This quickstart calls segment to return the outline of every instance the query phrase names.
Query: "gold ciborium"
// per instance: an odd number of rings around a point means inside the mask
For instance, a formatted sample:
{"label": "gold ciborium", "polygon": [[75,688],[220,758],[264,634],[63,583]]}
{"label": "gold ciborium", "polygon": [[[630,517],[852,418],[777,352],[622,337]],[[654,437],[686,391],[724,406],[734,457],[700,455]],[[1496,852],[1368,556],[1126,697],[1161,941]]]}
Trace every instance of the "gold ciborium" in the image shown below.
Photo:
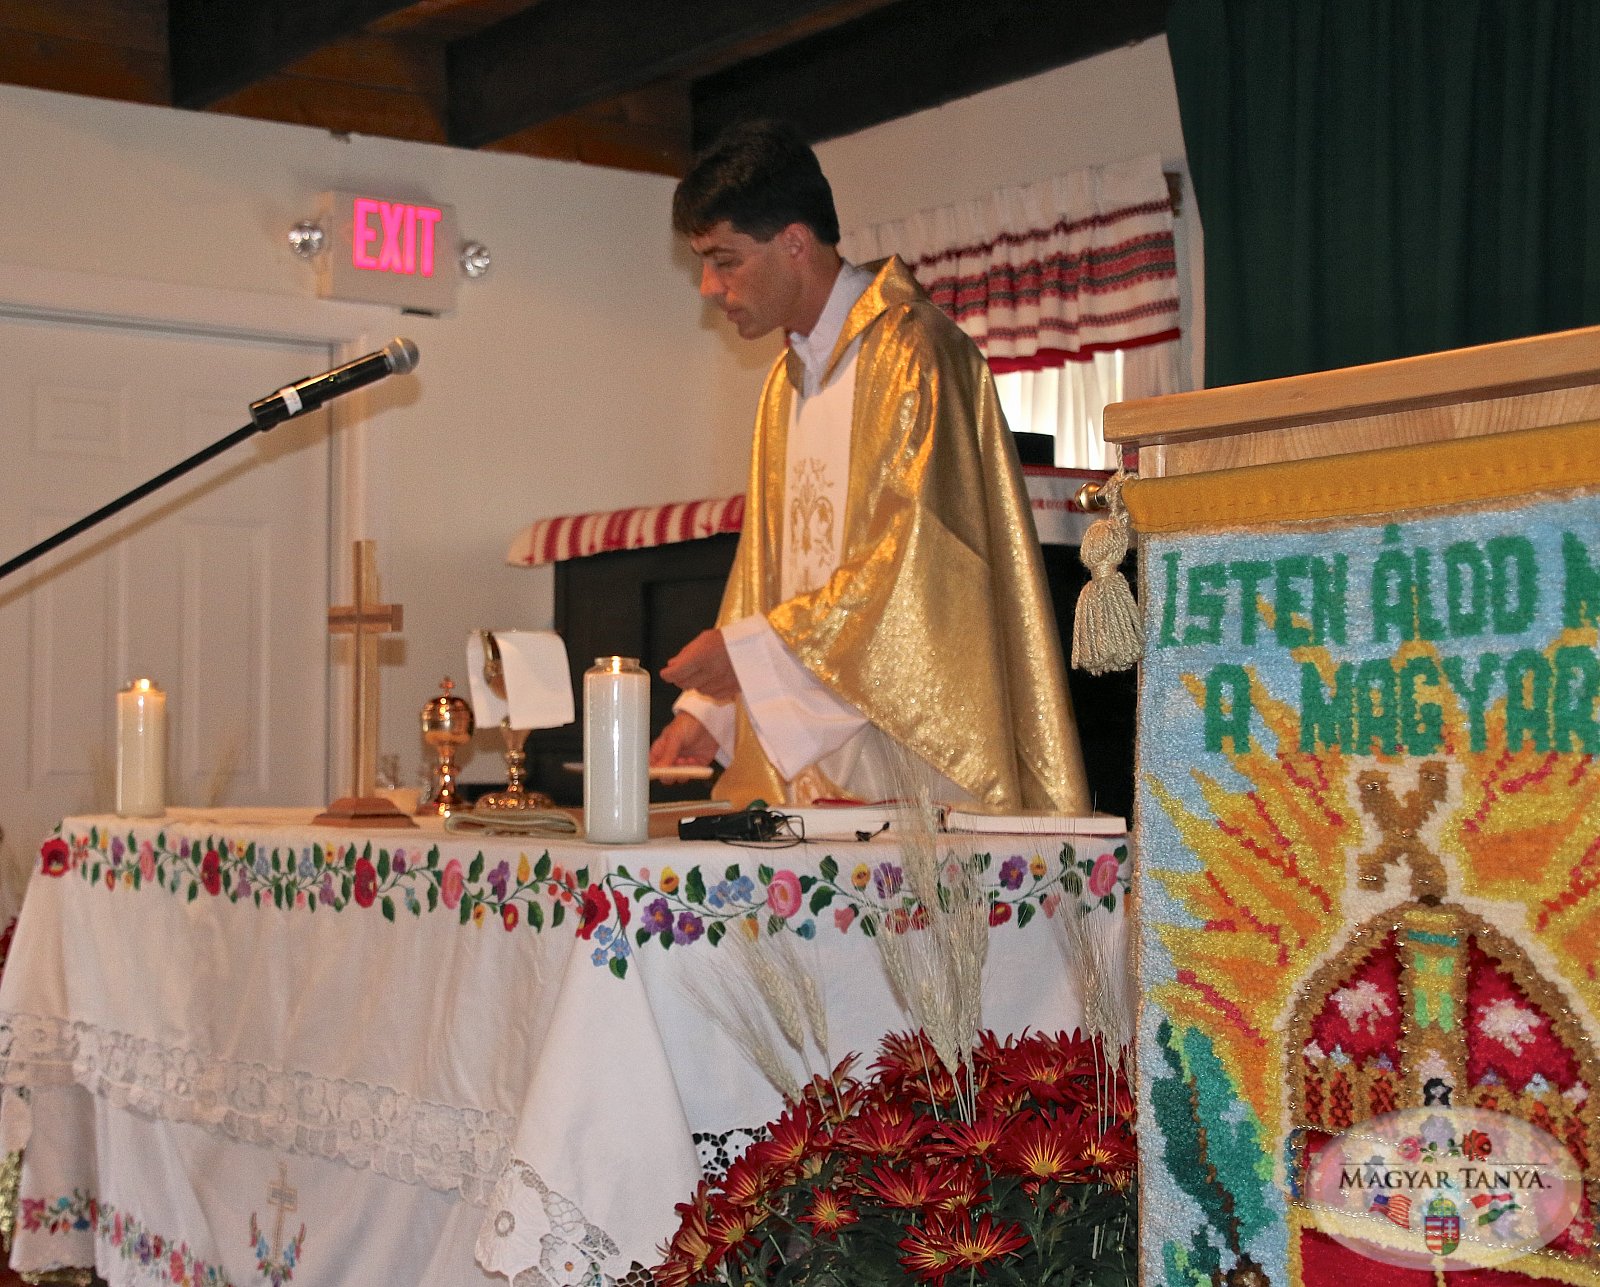
{"label": "gold ciborium", "polygon": [[467,701],[453,694],[454,682],[446,676],[440,684],[441,692],[426,703],[421,713],[423,739],[435,752],[439,760],[433,769],[433,789],[428,800],[417,809],[418,814],[446,816],[464,807],[457,788],[455,756],[458,749],[470,741],[475,725],[473,711]]}

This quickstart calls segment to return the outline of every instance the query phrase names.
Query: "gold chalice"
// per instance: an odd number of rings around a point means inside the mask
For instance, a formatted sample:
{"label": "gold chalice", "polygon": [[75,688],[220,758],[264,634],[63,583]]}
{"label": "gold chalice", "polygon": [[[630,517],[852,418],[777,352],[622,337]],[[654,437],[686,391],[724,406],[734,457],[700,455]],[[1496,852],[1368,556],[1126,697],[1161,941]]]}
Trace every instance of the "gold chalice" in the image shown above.
{"label": "gold chalice", "polygon": [[[505,812],[552,809],[555,803],[549,796],[539,792],[530,792],[525,789],[525,752],[523,747],[528,731],[512,728],[508,714],[501,719],[500,728],[505,745],[504,756],[507,773],[507,781],[505,790],[484,795],[477,802],[474,812]],[[504,671],[498,644],[492,631],[482,629],[480,633],[484,648],[484,679],[491,692],[502,700],[506,699]]]}

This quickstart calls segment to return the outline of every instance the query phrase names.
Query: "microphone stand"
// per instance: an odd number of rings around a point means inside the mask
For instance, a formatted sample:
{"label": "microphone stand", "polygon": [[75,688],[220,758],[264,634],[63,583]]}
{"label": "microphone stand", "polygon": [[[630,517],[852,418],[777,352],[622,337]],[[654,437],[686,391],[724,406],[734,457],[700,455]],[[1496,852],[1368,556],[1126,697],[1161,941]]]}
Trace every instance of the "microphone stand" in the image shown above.
{"label": "microphone stand", "polygon": [[186,473],[226,451],[255,434],[273,426],[259,426],[253,422],[236,430],[93,512],[0,565],[0,580]]}

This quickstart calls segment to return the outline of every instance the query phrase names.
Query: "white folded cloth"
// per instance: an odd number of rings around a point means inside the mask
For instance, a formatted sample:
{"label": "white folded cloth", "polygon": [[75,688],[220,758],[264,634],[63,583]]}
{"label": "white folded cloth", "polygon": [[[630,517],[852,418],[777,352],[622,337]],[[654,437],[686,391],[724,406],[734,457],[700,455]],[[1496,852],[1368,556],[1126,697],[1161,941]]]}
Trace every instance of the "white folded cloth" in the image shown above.
{"label": "white folded cloth", "polygon": [[552,728],[573,722],[575,711],[568,656],[564,640],[553,631],[492,631],[501,657],[506,699],[493,694],[484,676],[485,649],[481,631],[473,631],[467,641],[468,673],[475,719],[479,727],[495,727],[508,715],[512,729]]}

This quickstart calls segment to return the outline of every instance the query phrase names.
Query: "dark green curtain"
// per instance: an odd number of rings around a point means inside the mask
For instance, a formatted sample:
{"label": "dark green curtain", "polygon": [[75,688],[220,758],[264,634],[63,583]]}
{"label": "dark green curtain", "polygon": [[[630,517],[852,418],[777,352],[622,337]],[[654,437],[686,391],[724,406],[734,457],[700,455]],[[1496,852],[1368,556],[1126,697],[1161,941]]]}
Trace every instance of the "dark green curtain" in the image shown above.
{"label": "dark green curtain", "polygon": [[1600,0],[1173,0],[1167,29],[1186,146],[1204,234],[1207,384],[1213,386],[1375,361],[1600,322]]}

